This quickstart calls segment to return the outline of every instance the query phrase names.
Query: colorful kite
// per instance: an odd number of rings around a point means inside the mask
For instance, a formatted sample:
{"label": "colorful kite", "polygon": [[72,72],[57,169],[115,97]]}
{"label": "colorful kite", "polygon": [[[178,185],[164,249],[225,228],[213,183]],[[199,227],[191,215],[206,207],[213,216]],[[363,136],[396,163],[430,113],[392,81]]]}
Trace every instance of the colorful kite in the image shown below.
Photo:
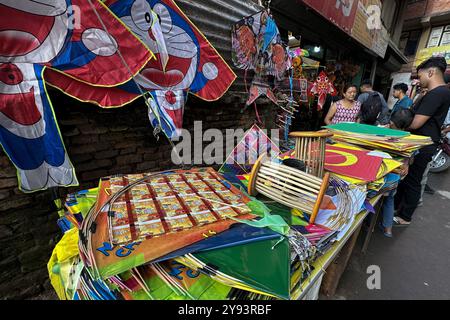
{"label": "colorful kite", "polygon": [[326,145],[325,165],[325,169],[335,173],[367,181],[373,181],[377,179],[377,174],[383,161],[383,158],[370,155],[368,151],[354,150],[353,148],[335,147],[337,146]]}
{"label": "colorful kite", "polygon": [[206,271],[212,279],[234,287],[283,299],[290,299],[290,242],[285,238],[274,239],[247,243],[244,245],[239,245],[200,252],[177,258],[176,260],[196,270]]}
{"label": "colorful kite", "polygon": [[[111,219],[111,227],[112,241],[115,245],[148,239],[170,233],[174,233],[193,228],[196,226],[209,224],[232,217],[238,218],[242,215],[252,212],[245,204],[250,200],[241,194],[232,192],[228,187],[228,183],[212,171],[202,173],[176,174],[168,174],[163,177],[150,178],[147,182],[136,185],[119,200],[110,206],[115,215]],[[110,182],[111,193],[116,193],[129,184],[129,180],[125,177],[111,177]]]}
{"label": "colorful kite", "polygon": [[304,78],[303,73],[303,69],[304,57],[308,57],[309,56],[309,52],[304,49],[298,48],[294,50],[289,50],[289,54],[292,60],[293,78],[294,79],[299,79]]}
{"label": "colorful kite", "polygon": [[68,157],[59,132],[50,99],[47,94],[43,76],[46,69],[52,70],[56,79],[58,74],[94,86],[113,86],[126,82],[146,64],[154,55],[118,21],[104,6],[100,1],[82,0],[53,0],[44,2],[27,0],[19,1],[0,0],[0,141],[5,151],[17,169],[20,189],[25,193],[56,186],[69,186],[78,184],[73,167]]}
{"label": "colorful kite", "polygon": [[82,100],[96,103],[102,107],[118,107],[130,102],[144,94],[149,104],[149,117],[153,127],[159,128],[170,138],[177,137],[182,126],[184,107],[188,91],[206,101],[213,101],[219,99],[228,89],[237,77],[224,60],[203,35],[178,7],[173,0],[109,0],[105,2],[113,13],[117,15],[138,38],[155,53],[157,59],[150,61],[134,79],[117,88],[102,88],[90,89],[84,84],[69,78],[52,79],[51,84],[73,96],[77,96]]}
{"label": "colorful kite", "polygon": [[[125,272],[119,276],[125,280],[126,289],[122,289],[121,293],[125,300],[181,300],[185,299],[196,300],[226,300],[233,288],[223,284],[214,280],[207,275],[187,267],[173,260],[170,260],[163,263],[154,264],[142,266],[130,272]],[[139,275],[135,274],[139,271]]]}
{"label": "colorful kite", "polygon": [[[153,174],[157,180],[148,181],[152,189],[141,188],[142,184],[138,184],[127,190],[125,189],[135,182],[144,182],[149,179],[153,179],[150,173],[144,181],[144,175],[126,175],[122,181],[130,184],[124,187],[116,184],[118,177],[100,180],[98,200],[92,214],[83,221],[81,243],[83,256],[87,266],[94,267],[102,277],[109,277],[158,258],[179,249],[226,230],[237,221],[229,219],[219,219],[211,223],[204,224],[209,213],[204,214],[204,204],[218,214],[224,217],[239,216],[239,220],[254,219],[255,215],[248,213],[237,214],[236,206],[229,203],[240,199],[241,204],[250,202],[250,199],[233,186],[227,183],[224,191],[224,184],[214,181],[211,177],[221,177],[213,169],[209,168],[168,171],[161,174]],[[177,193],[184,194],[195,188],[190,201],[192,205],[188,208],[186,202],[188,198],[184,197],[182,202],[174,203],[174,190],[166,188],[177,188]],[[144,237],[134,237],[132,232],[139,232],[139,236],[152,231],[160,225],[171,228],[158,236]],[[193,213],[197,218],[202,219],[202,223],[182,225],[186,220],[185,210]],[[155,217],[152,207],[148,200],[156,199],[154,209],[158,208],[162,214],[166,215],[164,219]],[[123,227],[116,228],[115,221],[120,219],[124,221]],[[163,180],[167,179],[175,179],[171,182],[158,183],[159,178]],[[126,203],[125,210],[120,209],[121,201]],[[203,184],[199,179],[204,176],[208,182]],[[178,178],[186,179],[184,183],[179,183]],[[202,200],[196,211],[195,209],[198,200]],[[117,203],[109,204],[115,196]],[[128,244],[114,246],[113,242]],[[95,230],[90,227],[95,220]],[[142,197],[141,201],[130,201]],[[104,204],[112,205],[109,210]],[[141,220],[145,215],[147,222]],[[118,249],[119,253],[111,254]],[[207,199],[207,203],[202,202]]]}
{"label": "colorful kite", "polygon": [[339,230],[336,240],[339,241],[346,232],[348,227],[353,223],[355,217],[363,208],[367,193],[366,186],[352,185],[340,179],[332,177],[326,193],[327,204],[322,203],[321,207],[315,221],[315,224],[326,227],[332,230]]}
{"label": "colorful kite", "polygon": [[327,94],[334,96],[338,93],[337,92],[331,81],[329,81],[327,74],[323,71],[322,70],[314,83],[313,82],[313,86],[311,89],[311,93],[318,95],[318,110],[321,110],[325,102]]}
{"label": "colorful kite", "polygon": [[302,67],[303,61],[302,57],[298,56],[297,56],[292,59],[292,62],[294,73],[293,79],[301,79],[303,76],[303,69]]}
{"label": "colorful kite", "polygon": [[271,159],[277,157],[280,151],[277,145],[268,137],[266,133],[256,125],[253,125],[244,135],[241,140],[227,157],[224,163],[219,169],[219,173],[223,174],[227,180],[232,182],[237,186],[242,186],[239,179],[235,176],[240,175],[249,174],[254,164],[262,154],[270,154]]}
{"label": "colorful kite", "polygon": [[277,105],[277,101],[268,82],[268,76],[272,76],[281,81],[288,66],[288,54],[286,49],[281,40],[280,34],[275,22],[268,12],[264,10],[241,20],[233,25],[232,32],[232,58],[236,67],[245,70],[252,70],[256,72],[250,90],[250,96],[246,104],[250,106],[260,95],[265,95]]}

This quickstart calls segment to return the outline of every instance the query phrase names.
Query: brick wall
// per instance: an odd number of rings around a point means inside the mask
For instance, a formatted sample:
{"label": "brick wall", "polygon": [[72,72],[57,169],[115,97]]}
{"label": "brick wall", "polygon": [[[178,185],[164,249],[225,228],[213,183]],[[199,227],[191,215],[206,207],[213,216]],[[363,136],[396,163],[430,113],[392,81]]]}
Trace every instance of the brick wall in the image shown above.
{"label": "brick wall", "polygon": [[433,0],[428,0],[428,2],[425,14],[427,16],[432,16],[442,14],[446,12],[450,11],[450,0],[437,0],[431,1]]}
{"label": "brick wall", "polygon": [[[88,104],[81,103],[52,90],[51,96],[64,141],[70,157],[76,169],[80,187],[58,189],[59,196],[63,197],[65,193],[96,186],[100,177],[118,173],[139,173],[174,168],[170,158],[171,146],[162,135],[158,142],[153,136],[144,103],[139,101],[119,109],[107,110]],[[56,224],[58,217],[50,191],[42,191],[27,195],[20,192],[17,187],[17,181],[14,168],[4,153],[0,153],[0,299],[21,299],[33,297],[47,290],[52,290],[48,278],[46,265],[54,246],[61,236]],[[185,128],[192,128],[194,120],[203,120],[203,129],[212,128],[249,128],[256,117],[253,107],[243,111],[242,94],[240,99],[229,96],[216,102],[207,103],[190,96],[185,113]],[[273,129],[276,109],[264,101],[258,109],[265,126]]]}
{"label": "brick wall", "polygon": [[422,17],[424,16],[428,0],[421,0],[423,1],[418,1],[414,3],[410,4],[407,5],[407,7],[405,15],[405,21],[411,19]]}
{"label": "brick wall", "polygon": [[407,6],[407,10],[405,16],[405,20],[420,18],[428,16],[433,16],[445,13],[450,11],[450,0],[425,0],[419,1],[414,3]]}

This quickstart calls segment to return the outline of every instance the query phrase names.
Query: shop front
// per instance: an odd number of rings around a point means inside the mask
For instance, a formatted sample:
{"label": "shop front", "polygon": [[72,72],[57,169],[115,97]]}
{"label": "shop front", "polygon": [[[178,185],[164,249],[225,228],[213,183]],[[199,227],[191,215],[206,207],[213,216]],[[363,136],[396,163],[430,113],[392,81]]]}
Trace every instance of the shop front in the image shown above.
{"label": "shop front", "polygon": [[[386,75],[382,73],[378,62],[385,53],[387,45],[382,40],[386,37],[376,37],[371,33],[367,32],[363,21],[367,21],[367,17],[356,1],[348,8],[341,7],[337,10],[331,10],[325,1],[316,1],[290,2],[275,0],[270,3],[272,11],[281,31],[289,41],[289,45],[291,49],[301,48],[308,55],[303,60],[303,75],[312,86],[318,77],[323,71],[332,84],[335,90],[331,95],[337,97],[341,96],[345,84],[355,84],[358,88],[364,79],[372,79],[376,84],[382,82],[381,78]],[[318,130],[323,123],[324,117],[331,104],[332,97],[327,97],[326,102],[322,105],[316,100],[300,103],[299,113],[292,122],[292,130]]]}

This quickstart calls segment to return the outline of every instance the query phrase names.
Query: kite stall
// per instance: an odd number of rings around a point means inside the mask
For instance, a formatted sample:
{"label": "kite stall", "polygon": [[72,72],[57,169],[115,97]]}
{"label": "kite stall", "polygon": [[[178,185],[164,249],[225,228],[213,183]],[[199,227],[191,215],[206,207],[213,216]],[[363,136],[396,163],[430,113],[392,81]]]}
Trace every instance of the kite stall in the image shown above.
{"label": "kite stall", "polygon": [[[318,157],[309,157],[303,162],[295,157],[301,153],[301,145],[282,154],[257,126],[252,127],[218,171],[211,168],[199,168],[100,178],[99,188],[82,191],[68,196],[65,203],[65,209],[58,222],[64,232],[62,240],[58,243],[48,264],[48,269],[53,286],[61,299],[220,299],[299,299],[316,298],[324,272],[386,191],[394,189],[401,177],[396,172],[409,158],[414,151],[430,143],[428,139],[399,131],[357,124],[332,125],[318,133],[292,133],[293,138],[318,136],[307,144]],[[309,164],[323,160],[323,177],[308,173]],[[240,164],[238,157],[244,153],[247,159],[258,159],[254,165],[248,163]]]}
{"label": "kite stall", "polygon": [[[303,75],[308,52],[299,48],[292,50],[284,45],[270,10],[263,10],[234,23],[231,32],[232,60],[236,67],[253,73],[246,106],[255,105],[257,98],[264,95],[280,107],[277,122],[283,134],[282,151],[256,124],[250,128],[220,168],[200,167],[143,173],[126,173],[102,177],[97,187],[69,194],[64,200],[57,223],[63,234],[47,265],[51,282],[59,298],[71,300],[206,300],[316,299],[324,272],[387,191],[395,188],[401,176],[396,173],[420,147],[432,143],[429,139],[394,130],[356,124],[332,125],[319,132],[288,132],[294,112],[301,103],[309,103],[317,97],[316,109],[322,109],[327,95],[337,93],[325,71],[317,72],[309,82]],[[139,98],[145,102],[155,135],[161,132],[171,141],[179,136],[188,92],[206,101],[218,100],[229,89],[236,77],[231,68],[199,30],[172,0],[53,0],[50,5],[35,1],[0,1],[0,11],[6,27],[0,31],[3,35],[0,56],[0,144],[17,169],[19,188],[24,192],[78,185],[75,170],[66,152],[47,89],[52,87],[76,99],[105,108],[121,107]],[[79,9],[76,29],[71,25],[74,7]]]}

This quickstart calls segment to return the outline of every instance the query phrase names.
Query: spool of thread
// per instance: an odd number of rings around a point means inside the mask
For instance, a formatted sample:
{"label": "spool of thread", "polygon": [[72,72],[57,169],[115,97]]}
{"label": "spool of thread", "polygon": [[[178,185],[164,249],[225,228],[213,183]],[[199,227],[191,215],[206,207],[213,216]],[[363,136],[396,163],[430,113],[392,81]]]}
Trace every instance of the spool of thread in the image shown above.
{"label": "spool of thread", "polygon": [[288,135],[295,140],[294,157],[304,162],[306,166],[306,173],[322,178],[324,174],[325,150],[327,138],[333,136],[333,134],[326,130],[314,132],[310,131],[300,132],[293,132]]}
{"label": "spool of thread", "polygon": [[295,208],[311,215],[310,222],[313,223],[317,215],[319,208],[328,186],[329,178],[329,173],[326,173],[323,178],[319,178],[292,167],[270,161],[268,155],[262,155],[257,161],[252,169],[248,185],[248,193],[254,197],[259,193],[267,197],[291,208]]}

